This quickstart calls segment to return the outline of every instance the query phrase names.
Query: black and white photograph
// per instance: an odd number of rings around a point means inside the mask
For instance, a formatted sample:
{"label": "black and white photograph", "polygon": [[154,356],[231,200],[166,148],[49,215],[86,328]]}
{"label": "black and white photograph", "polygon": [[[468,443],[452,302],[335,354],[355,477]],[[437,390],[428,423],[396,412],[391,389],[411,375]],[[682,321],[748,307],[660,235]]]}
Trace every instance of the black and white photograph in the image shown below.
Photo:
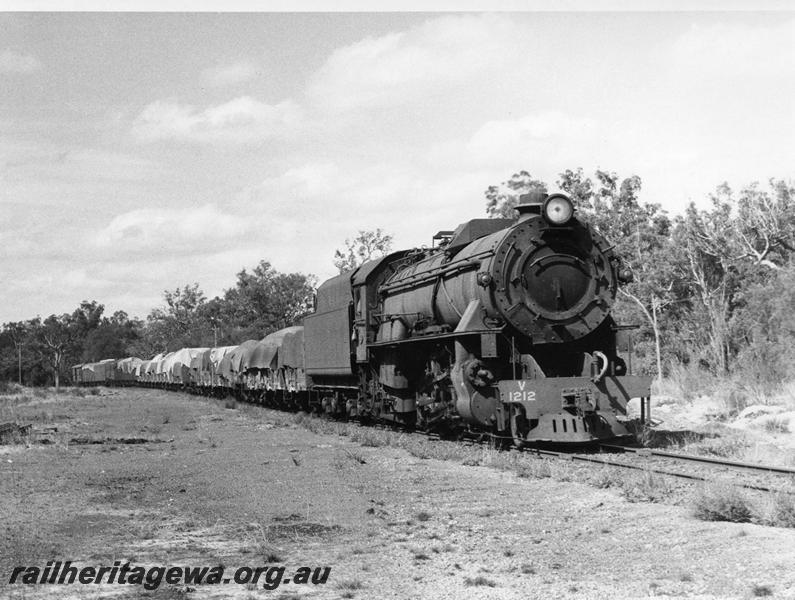
{"label": "black and white photograph", "polygon": [[795,598],[795,6],[784,0],[607,0],[253,1],[0,0],[0,599],[575,600]]}

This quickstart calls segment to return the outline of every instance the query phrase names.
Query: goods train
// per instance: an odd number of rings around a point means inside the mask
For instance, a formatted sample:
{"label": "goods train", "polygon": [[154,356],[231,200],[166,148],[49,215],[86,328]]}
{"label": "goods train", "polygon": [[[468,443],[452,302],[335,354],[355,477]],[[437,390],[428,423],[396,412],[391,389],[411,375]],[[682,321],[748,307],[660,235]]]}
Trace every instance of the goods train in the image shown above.
{"label": "goods train", "polygon": [[618,286],[633,279],[607,242],[593,227],[575,217],[572,201],[564,195],[532,193],[522,196],[517,219],[473,219],[450,231],[439,231],[431,248],[397,251],[327,280],[318,287],[313,310],[302,323],[235,347],[187,348],[148,360],[129,358],[73,366],[73,379],[80,384],[105,383],[147,385],[218,395],[230,394],[271,406],[318,411],[337,417],[386,422],[437,432],[482,432],[521,446],[538,443],[586,443],[629,435],[621,420],[630,399],[640,397],[643,407],[648,403],[651,379],[627,373],[628,333],[610,317]]}

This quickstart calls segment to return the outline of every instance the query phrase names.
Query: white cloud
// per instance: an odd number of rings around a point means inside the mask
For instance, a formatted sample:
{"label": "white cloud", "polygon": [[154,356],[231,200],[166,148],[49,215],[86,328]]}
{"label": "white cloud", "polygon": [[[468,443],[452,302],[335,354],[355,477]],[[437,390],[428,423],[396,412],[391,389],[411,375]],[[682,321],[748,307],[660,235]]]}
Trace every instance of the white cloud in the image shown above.
{"label": "white cloud", "polygon": [[240,61],[233,64],[215,67],[207,69],[202,72],[202,79],[209,84],[216,87],[222,87],[235,85],[249,81],[257,75],[258,71],[256,65],[249,61]]}
{"label": "white cloud", "polygon": [[248,96],[242,96],[220,105],[214,106],[201,110],[189,105],[184,105],[171,101],[157,101],[148,105],[135,120],[132,127],[132,133],[140,141],[153,141],[165,139],[187,140],[201,142],[256,142],[270,137],[283,135],[298,124],[300,120],[300,112],[297,106],[289,100],[272,105],[261,102]]}
{"label": "white cloud", "polygon": [[43,139],[6,137],[0,141],[0,202],[7,200],[20,203],[29,212],[51,204],[59,216],[87,205],[94,199],[104,204],[137,194],[129,192],[136,183],[153,180],[161,171],[163,166],[134,154],[112,150],[106,147],[88,147]]}
{"label": "white cloud", "polygon": [[335,51],[309,82],[308,94],[317,106],[339,110],[424,99],[449,87],[471,85],[477,76],[493,70],[503,64],[513,64],[521,55],[533,56],[525,52],[534,42],[523,38],[520,29],[507,18],[499,15],[437,17],[405,32],[391,33],[377,38],[369,37]]}
{"label": "white cloud", "polygon": [[0,73],[8,73],[25,74],[33,72],[41,68],[42,65],[38,59],[32,55],[19,53],[12,50],[5,50],[0,53]]}
{"label": "white cloud", "polygon": [[243,199],[250,213],[268,215],[263,219],[262,234],[264,256],[282,259],[287,268],[315,273],[322,278],[334,275],[332,259],[335,250],[359,230],[382,229],[395,236],[395,249],[431,244],[431,236],[438,230],[455,228],[463,221],[485,215],[483,191],[492,180],[483,171],[463,169],[456,171],[436,172],[429,178],[424,165],[413,165],[404,161],[399,163],[380,164],[316,162],[289,169],[277,176],[266,179]]}
{"label": "white cloud", "polygon": [[231,243],[248,232],[252,226],[249,220],[219,209],[212,204],[199,207],[175,208],[145,208],[133,210],[115,217],[110,224],[95,235],[93,242],[96,247],[102,249],[110,249],[121,252],[162,252],[164,256],[181,253],[209,254],[222,250],[222,245]]}
{"label": "white cloud", "polygon": [[480,127],[467,142],[466,147],[473,158],[479,161],[498,162],[533,159],[541,160],[552,155],[559,155],[561,151],[569,155],[580,155],[579,149],[593,140],[597,129],[597,123],[593,119],[572,117],[559,111],[548,111],[530,115],[514,120],[489,121]]}
{"label": "white cloud", "polygon": [[778,75],[791,80],[795,69],[795,19],[789,19],[772,26],[758,26],[720,23],[703,26],[694,25],[674,42],[672,47],[673,69],[697,73],[704,77],[729,77],[734,79],[766,77]]}

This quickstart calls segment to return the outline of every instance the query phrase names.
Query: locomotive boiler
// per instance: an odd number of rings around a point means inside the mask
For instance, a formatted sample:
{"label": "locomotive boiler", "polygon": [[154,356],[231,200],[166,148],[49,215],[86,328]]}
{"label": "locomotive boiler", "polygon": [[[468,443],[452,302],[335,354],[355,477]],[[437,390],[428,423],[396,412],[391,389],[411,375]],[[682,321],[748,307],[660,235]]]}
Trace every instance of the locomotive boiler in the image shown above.
{"label": "locomotive boiler", "polygon": [[650,378],[629,375],[617,343],[620,329],[609,314],[619,285],[632,278],[600,233],[576,218],[571,200],[563,194],[533,194],[522,196],[517,219],[475,219],[435,236],[435,248],[395,252],[321,284],[315,313],[305,319],[305,356],[308,385],[327,412],[394,421],[423,428],[455,431],[464,428],[490,431],[521,445],[531,442],[585,442],[628,435],[617,416],[625,413],[629,399],[649,396]]}

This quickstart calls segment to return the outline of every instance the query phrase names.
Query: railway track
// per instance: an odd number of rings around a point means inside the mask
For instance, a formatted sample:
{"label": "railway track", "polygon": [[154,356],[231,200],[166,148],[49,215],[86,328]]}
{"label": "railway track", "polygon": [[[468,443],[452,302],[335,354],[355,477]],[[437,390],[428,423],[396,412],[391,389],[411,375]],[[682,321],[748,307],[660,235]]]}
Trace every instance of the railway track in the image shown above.
{"label": "railway track", "polygon": [[[714,482],[722,480],[735,486],[759,492],[780,493],[795,496],[795,469],[770,465],[763,465],[688,455],[648,449],[602,444],[592,453],[574,453],[534,448],[525,451],[539,456],[647,472],[697,482]],[[667,466],[672,463],[684,465],[685,469],[673,470]],[[738,480],[739,471],[744,471],[742,480]]]}
{"label": "railway track", "polygon": [[[540,458],[570,461],[587,465],[595,465],[625,469],[671,477],[692,482],[714,482],[723,480],[732,485],[757,492],[785,494],[795,496],[795,469],[773,465],[764,465],[677,453],[653,449],[612,444],[599,444],[586,451],[556,450],[540,447],[526,447],[520,450],[512,447],[510,451]],[[428,440],[453,442],[498,447],[506,440],[490,433],[478,432],[464,432],[457,439],[441,436],[437,433],[412,430],[382,422],[363,423],[353,419],[347,423],[358,428],[377,429],[415,436]],[[279,412],[286,412],[282,409],[255,402],[245,401],[250,405]],[[674,470],[670,467],[676,463],[684,468]],[[742,473],[742,481],[736,477]]]}
{"label": "railway track", "polygon": [[[556,450],[540,447],[528,447],[518,450],[513,446],[510,451],[541,458],[575,462],[585,465],[604,466],[656,474],[696,483],[705,483],[723,481],[732,485],[757,492],[778,493],[795,496],[795,469],[773,465],[766,465],[663,451],[654,449],[610,444],[600,444],[587,451]],[[495,446],[496,436],[482,433],[473,433],[458,440],[469,445],[484,445]],[[400,430],[403,435],[415,435],[435,441],[444,440],[438,433]],[[394,427],[382,423],[367,425],[351,420],[356,427],[375,427],[389,431],[397,431]],[[678,465],[683,468],[674,469],[672,465]]]}
{"label": "railway track", "polygon": [[795,469],[786,467],[777,466],[726,460],[724,459],[677,453],[645,448],[638,448],[607,444],[601,444],[600,447],[604,449],[629,453],[633,453],[643,456],[658,456],[682,461],[715,465],[722,467],[741,469],[757,472],[774,473],[795,476]]}

